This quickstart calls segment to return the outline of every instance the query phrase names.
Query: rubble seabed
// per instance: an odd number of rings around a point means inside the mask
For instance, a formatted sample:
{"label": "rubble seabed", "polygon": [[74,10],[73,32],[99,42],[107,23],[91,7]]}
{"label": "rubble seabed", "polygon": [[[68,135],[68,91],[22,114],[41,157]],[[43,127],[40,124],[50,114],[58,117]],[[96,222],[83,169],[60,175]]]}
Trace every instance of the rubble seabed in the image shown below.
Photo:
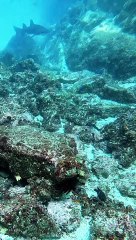
{"label": "rubble seabed", "polygon": [[[0,236],[2,240],[13,239],[38,240],[42,239],[79,240],[103,239],[108,240],[135,240],[136,230],[135,224],[136,218],[135,208],[136,204],[136,191],[135,187],[136,147],[136,96],[135,92],[136,84],[136,52],[135,29],[132,21],[126,21],[125,16],[129,16],[135,6],[134,1],[128,1],[122,8],[113,6],[114,23],[109,17],[98,0],[100,12],[89,9],[95,9],[95,3],[88,8],[81,12],[78,5],[70,9],[61,29],[61,37],[58,50],[56,45],[57,33],[53,39],[46,39],[51,42],[45,50],[44,68],[35,63],[34,59],[28,59],[20,61],[11,58],[9,62],[9,56],[1,57],[0,70],[0,178]],[[56,62],[56,69],[53,69],[52,55],[54,51]],[[130,18],[134,18],[133,13]],[[111,50],[109,54],[109,45]]]}

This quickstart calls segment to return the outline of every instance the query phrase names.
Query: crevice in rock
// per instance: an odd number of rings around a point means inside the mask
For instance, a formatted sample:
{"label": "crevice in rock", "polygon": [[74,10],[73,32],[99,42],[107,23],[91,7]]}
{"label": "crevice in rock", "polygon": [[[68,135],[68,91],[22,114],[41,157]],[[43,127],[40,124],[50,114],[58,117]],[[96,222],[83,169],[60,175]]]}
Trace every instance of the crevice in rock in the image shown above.
{"label": "crevice in rock", "polygon": [[0,166],[0,177],[10,179],[12,183],[14,187],[15,186],[17,185],[21,187],[26,187],[24,186],[28,185],[27,179],[23,178],[22,178],[19,180],[18,181],[16,177],[10,170],[8,164],[5,164],[3,168],[3,166]]}
{"label": "crevice in rock", "polygon": [[75,191],[77,186],[78,186],[79,181],[77,176],[73,176],[75,177],[70,177],[66,179],[64,179],[61,181],[56,181],[55,183],[55,187],[56,191],[59,191],[57,192],[61,194],[65,193],[67,194],[71,191]]}

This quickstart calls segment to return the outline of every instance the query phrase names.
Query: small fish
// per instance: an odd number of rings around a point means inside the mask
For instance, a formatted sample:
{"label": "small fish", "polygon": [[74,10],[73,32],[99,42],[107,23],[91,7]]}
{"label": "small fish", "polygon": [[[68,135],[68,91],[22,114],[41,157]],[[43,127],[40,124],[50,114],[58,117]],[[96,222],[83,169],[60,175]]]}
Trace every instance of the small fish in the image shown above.
{"label": "small fish", "polygon": [[15,26],[14,25],[14,29],[16,33],[16,34],[20,34],[21,36],[21,34],[24,35],[22,34],[35,35],[44,35],[50,32],[48,28],[47,30],[45,27],[34,23],[33,20],[30,20],[30,25],[28,26],[27,27],[24,23],[22,27],[23,28],[19,28]]}
{"label": "small fish", "polygon": [[20,175],[16,175],[15,178],[18,183],[22,178],[21,179]]}
{"label": "small fish", "polygon": [[93,190],[97,192],[97,195],[99,199],[100,200],[104,202],[106,201],[106,196],[104,192],[99,188],[97,187],[98,188]]}

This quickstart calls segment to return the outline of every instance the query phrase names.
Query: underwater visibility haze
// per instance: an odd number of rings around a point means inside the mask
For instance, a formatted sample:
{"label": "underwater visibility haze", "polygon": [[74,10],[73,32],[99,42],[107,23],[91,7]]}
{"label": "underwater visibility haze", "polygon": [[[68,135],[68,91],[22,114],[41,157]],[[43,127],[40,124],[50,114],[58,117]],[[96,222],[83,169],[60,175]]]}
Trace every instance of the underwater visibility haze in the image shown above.
{"label": "underwater visibility haze", "polygon": [[0,45],[0,240],[51,240],[55,239],[64,240],[136,240],[136,234],[136,0],[0,0],[0,28],[1,32]]}

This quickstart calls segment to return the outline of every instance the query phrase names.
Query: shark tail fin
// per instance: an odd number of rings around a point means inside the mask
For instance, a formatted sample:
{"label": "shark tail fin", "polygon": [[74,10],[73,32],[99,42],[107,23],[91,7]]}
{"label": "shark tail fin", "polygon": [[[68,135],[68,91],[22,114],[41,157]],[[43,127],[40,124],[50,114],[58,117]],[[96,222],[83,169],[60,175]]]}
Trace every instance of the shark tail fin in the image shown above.
{"label": "shark tail fin", "polygon": [[15,26],[14,25],[14,29],[16,33],[17,34],[21,33],[21,28],[19,28]]}

